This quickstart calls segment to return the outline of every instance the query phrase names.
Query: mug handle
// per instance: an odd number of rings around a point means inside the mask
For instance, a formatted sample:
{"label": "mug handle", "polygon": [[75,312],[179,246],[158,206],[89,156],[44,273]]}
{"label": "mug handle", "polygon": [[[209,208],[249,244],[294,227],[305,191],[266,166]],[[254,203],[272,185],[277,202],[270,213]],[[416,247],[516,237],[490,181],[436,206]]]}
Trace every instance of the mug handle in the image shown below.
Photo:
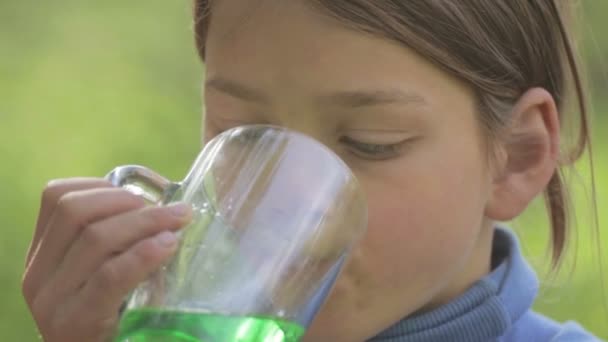
{"label": "mug handle", "polygon": [[[111,184],[117,187],[121,187],[134,194],[142,197],[147,205],[161,205],[165,203],[180,186],[178,183],[174,183],[145,167],[137,165],[125,165],[117,167],[107,174],[105,179],[111,182]],[[124,299],[118,313],[120,317],[125,311],[128,301],[132,294],[130,292]]]}
{"label": "mug handle", "polygon": [[121,187],[143,198],[148,205],[157,205],[164,204],[179,187],[179,184],[172,182],[155,172],[143,166],[135,165],[127,165],[117,167],[107,174],[105,178],[117,187]]}

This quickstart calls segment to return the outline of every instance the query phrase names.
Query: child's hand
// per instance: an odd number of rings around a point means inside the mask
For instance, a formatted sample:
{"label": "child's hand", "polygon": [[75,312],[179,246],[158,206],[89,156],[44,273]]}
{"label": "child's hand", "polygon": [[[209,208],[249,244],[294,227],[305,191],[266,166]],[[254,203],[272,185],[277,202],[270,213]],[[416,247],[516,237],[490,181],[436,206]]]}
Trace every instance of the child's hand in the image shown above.
{"label": "child's hand", "polygon": [[172,255],[177,244],[173,232],[191,220],[191,211],[188,206],[180,205],[169,207],[146,207],[143,200],[123,189],[112,187],[108,182],[101,179],[68,179],[50,182],[44,191],[36,228],[28,254],[23,282],[23,293],[44,340],[48,342],[93,341],[107,341],[114,332],[120,307],[125,296]]}

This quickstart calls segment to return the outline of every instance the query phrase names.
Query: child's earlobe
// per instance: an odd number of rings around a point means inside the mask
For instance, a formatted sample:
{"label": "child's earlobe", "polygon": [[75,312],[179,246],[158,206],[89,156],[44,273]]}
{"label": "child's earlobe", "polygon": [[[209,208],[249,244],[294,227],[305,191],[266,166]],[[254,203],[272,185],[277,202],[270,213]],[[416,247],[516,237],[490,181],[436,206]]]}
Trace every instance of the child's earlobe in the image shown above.
{"label": "child's earlobe", "polygon": [[486,207],[486,216],[496,221],[507,221],[519,216],[535,197],[543,192],[558,166],[559,140],[559,122],[557,109],[553,97],[545,90],[541,88],[532,88],[525,93],[516,104],[511,113],[511,120],[509,126],[504,128],[505,132],[501,141],[502,149],[504,154],[500,172],[493,182],[489,201]]}

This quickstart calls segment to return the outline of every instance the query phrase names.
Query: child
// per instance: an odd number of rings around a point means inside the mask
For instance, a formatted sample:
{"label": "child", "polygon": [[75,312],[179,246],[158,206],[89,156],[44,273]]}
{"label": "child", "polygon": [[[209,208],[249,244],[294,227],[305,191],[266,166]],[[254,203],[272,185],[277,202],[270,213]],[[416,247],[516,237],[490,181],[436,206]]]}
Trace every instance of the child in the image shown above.
{"label": "child", "polygon": [[[538,288],[537,279],[522,256],[514,234],[495,223],[516,218],[537,195],[545,194],[551,219],[553,260],[557,264],[566,241],[565,189],[560,177],[561,163],[577,159],[588,143],[588,127],[579,77],[556,0],[499,0],[442,1],[368,0],[215,1],[195,0],[196,43],[206,66],[204,140],[237,125],[264,123],[280,125],[311,135],[337,152],[354,171],[368,196],[370,220],[367,235],[353,253],[332,294],[306,334],[304,341],[590,341],[597,340],[575,323],[559,324],[530,310]],[[114,332],[123,296],[169,258],[177,245],[174,232],[190,220],[191,212],[181,203],[168,208],[146,207],[140,198],[97,179],[71,179],[50,182],[45,192],[23,282],[23,292],[45,341],[105,341]],[[570,85],[579,97],[581,130],[572,156],[560,148],[560,125],[570,113],[562,111],[566,90]]]}

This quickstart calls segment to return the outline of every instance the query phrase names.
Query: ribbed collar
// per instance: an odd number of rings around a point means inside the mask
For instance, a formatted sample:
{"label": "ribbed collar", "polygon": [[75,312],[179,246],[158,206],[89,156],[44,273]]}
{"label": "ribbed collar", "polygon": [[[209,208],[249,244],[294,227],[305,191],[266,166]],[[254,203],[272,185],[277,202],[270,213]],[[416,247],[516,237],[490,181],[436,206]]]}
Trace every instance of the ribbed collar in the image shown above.
{"label": "ribbed collar", "polygon": [[493,241],[493,264],[497,265],[490,274],[477,282],[462,295],[451,302],[429,312],[405,318],[369,341],[374,342],[482,342],[493,341],[504,334],[518,318],[530,309],[538,291],[538,281],[534,272],[522,256],[517,239],[512,231],[502,228],[496,228]]}

